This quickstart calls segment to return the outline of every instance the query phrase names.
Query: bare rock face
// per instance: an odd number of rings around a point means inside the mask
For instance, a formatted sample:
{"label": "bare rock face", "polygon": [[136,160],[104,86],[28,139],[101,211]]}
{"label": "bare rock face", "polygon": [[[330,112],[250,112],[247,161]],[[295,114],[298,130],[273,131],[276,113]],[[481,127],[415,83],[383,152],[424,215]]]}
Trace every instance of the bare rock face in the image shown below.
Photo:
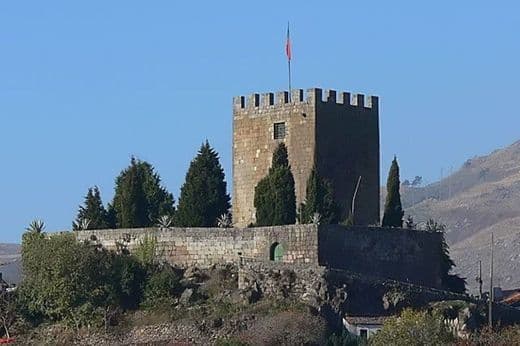
{"label": "bare rock face", "polygon": [[330,301],[330,304],[334,311],[341,314],[341,312],[345,310],[345,306],[347,302],[348,294],[348,289],[346,285],[342,285],[342,287],[336,287],[334,291],[334,294],[329,297]]}
{"label": "bare rock face", "polygon": [[404,307],[410,305],[411,301],[410,297],[403,291],[394,290],[390,290],[382,295],[382,300],[384,309],[392,313],[400,310]]}
{"label": "bare rock face", "polygon": [[278,263],[260,262],[240,266],[239,273],[238,288],[249,294],[258,293],[258,297],[267,296],[278,299],[284,299],[289,297],[311,301],[317,304],[325,299],[326,289],[326,285],[324,278],[325,268],[311,265],[292,265]]}
{"label": "bare rock face", "polygon": [[255,303],[260,300],[261,296],[259,285],[255,282],[248,288],[242,291],[241,296],[242,294],[243,300],[243,301],[249,304],[251,304]]}
{"label": "bare rock face", "polygon": [[191,288],[186,288],[181,295],[179,301],[180,303],[185,305],[189,304],[192,300],[194,294],[194,290]]}

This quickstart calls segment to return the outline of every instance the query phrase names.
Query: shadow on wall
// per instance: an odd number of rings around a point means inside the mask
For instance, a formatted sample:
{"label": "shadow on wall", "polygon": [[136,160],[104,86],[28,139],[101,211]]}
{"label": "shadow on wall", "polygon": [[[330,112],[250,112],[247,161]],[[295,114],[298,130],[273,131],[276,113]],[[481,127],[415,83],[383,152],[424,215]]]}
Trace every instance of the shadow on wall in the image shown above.
{"label": "shadow on wall", "polygon": [[442,242],[440,233],[393,228],[369,227],[356,226],[348,227],[337,225],[320,226],[318,240],[319,264],[330,268],[347,270],[359,273],[365,273],[375,276],[437,288],[441,288],[441,277],[440,260]]}

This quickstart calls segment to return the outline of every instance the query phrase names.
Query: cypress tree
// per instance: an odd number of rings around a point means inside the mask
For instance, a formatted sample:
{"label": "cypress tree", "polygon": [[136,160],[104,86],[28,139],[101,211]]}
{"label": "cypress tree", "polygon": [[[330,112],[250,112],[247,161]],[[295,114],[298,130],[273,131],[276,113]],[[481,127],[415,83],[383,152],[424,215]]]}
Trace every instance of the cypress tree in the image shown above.
{"label": "cypress tree", "polygon": [[84,200],[84,204],[79,207],[78,213],[73,225],[73,230],[88,229],[105,229],[109,227],[108,214],[103,205],[98,187],[94,186],[93,188],[89,188]]}
{"label": "cypress tree", "polygon": [[334,200],[332,184],[328,181],[322,178],[318,173],[315,165],[314,164],[308,179],[306,189],[306,198],[305,203],[302,204],[301,213],[301,223],[308,223],[312,222],[313,216],[317,212],[320,216],[320,223],[325,224],[330,224],[337,223],[338,213],[338,208]]}
{"label": "cypress tree", "polygon": [[296,219],[296,203],[294,178],[291,171],[288,159],[287,147],[281,142],[273,154],[272,166],[269,170],[268,175],[261,180],[255,188],[254,205],[256,209],[256,224],[259,226],[264,226],[294,224]]}
{"label": "cypress tree", "polygon": [[404,212],[402,208],[399,187],[400,189],[399,167],[395,155],[389,171],[387,182],[387,193],[385,205],[384,214],[382,222],[382,227],[402,227]]}
{"label": "cypress tree", "polygon": [[211,227],[216,225],[218,217],[228,212],[230,205],[230,198],[226,190],[226,185],[224,172],[219,160],[218,155],[207,141],[202,144],[196,157],[193,159],[187,172],[185,182],[181,188],[181,193],[179,199],[178,209],[176,213],[175,225],[185,227]]}
{"label": "cypress tree", "polygon": [[165,216],[173,217],[175,211],[173,195],[166,190],[161,184],[161,179],[158,173],[154,171],[153,166],[147,162],[139,162],[143,177],[143,191],[146,199],[147,211],[147,216],[151,223],[150,225],[156,225],[156,224],[160,217]]}
{"label": "cypress tree", "polygon": [[161,184],[160,176],[155,171],[151,164],[132,158],[129,167],[122,171],[116,179],[115,195],[113,201],[109,206],[108,215],[108,219],[118,228],[148,227],[154,225],[162,215],[172,216],[174,212],[174,202],[173,195],[166,190]]}
{"label": "cypress tree", "polygon": [[272,203],[274,199],[272,193],[270,177],[271,176],[267,175],[261,179],[255,188],[254,204],[256,211],[256,226],[267,226],[272,225],[274,217],[274,209]]}

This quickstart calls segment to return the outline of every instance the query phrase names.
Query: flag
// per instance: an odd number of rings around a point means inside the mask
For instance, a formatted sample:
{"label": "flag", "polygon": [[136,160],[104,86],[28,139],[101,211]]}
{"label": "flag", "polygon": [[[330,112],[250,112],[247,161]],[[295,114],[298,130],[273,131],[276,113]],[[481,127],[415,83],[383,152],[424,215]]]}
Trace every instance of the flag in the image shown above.
{"label": "flag", "polygon": [[291,43],[290,39],[289,24],[288,25],[287,29],[287,33],[286,48],[286,54],[289,61],[291,60],[291,55],[292,57],[291,50]]}

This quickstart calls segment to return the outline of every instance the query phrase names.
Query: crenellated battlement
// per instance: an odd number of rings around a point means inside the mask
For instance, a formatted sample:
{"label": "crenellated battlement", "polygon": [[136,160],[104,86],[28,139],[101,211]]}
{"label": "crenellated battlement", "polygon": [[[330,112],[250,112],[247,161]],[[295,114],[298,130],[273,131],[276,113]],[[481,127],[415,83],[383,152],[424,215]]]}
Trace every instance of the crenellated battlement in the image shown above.
{"label": "crenellated battlement", "polygon": [[361,226],[379,222],[379,98],[375,96],[318,88],[311,88],[277,92],[255,93],[233,98],[233,220],[237,226],[245,226],[256,222],[256,211],[254,205],[254,192],[258,182],[268,174],[272,160],[272,153],[282,140],[286,145],[295,182],[296,206],[305,201],[306,186],[309,175],[316,164],[323,177],[334,185],[334,197],[342,212],[341,218],[347,218],[345,211],[351,210],[351,200],[360,176],[362,177],[359,193],[356,197],[356,206],[359,211],[355,217]]}
{"label": "crenellated battlement", "polygon": [[233,105],[234,111],[246,110],[249,109],[271,107],[289,104],[300,104],[302,103],[313,104],[317,102],[341,105],[352,107],[369,108],[378,110],[378,96],[366,96],[362,94],[358,94],[346,92],[338,92],[335,90],[327,89],[323,90],[319,88],[312,88],[305,91],[302,89],[296,89],[292,90],[290,96],[288,91],[282,91],[274,93],[254,93],[247,96],[237,96],[233,98]]}

